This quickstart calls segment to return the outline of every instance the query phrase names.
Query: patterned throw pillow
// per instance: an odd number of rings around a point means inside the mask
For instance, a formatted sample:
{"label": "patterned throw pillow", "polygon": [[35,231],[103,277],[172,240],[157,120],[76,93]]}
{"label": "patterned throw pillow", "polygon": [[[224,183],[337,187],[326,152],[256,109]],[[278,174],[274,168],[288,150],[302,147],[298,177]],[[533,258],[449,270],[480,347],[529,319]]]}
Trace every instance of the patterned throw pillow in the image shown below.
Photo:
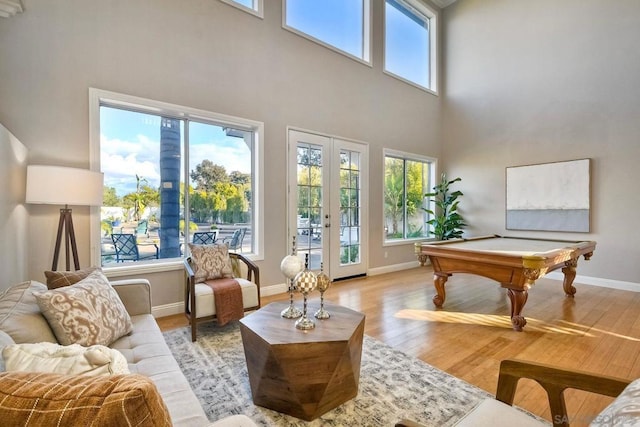
{"label": "patterned throw pillow", "polygon": [[61,287],[69,286],[74,284],[85,278],[94,271],[101,270],[99,267],[92,267],[75,271],[45,271],[45,275],[47,280],[46,284],[49,290]]}
{"label": "patterned throw pillow", "polygon": [[66,345],[77,344],[88,346],[99,344],[107,346],[120,337],[129,333],[132,329],[131,319],[118,295],[101,271],[96,270],[76,284],[40,293],[34,293],[38,304],[60,344]]}
{"label": "patterned throw pillow", "polygon": [[9,420],[11,425],[22,426],[26,425],[41,426],[71,426],[82,425],[105,426],[171,426],[171,419],[167,408],[151,378],[136,374],[113,375],[96,377],[83,375],[67,375],[46,373],[6,372],[0,374],[1,387],[0,392],[0,419],[5,421]]}
{"label": "patterned throw pillow", "polygon": [[202,245],[189,244],[196,283],[200,283],[207,280],[223,278],[233,278],[233,272],[227,246],[226,244]]}

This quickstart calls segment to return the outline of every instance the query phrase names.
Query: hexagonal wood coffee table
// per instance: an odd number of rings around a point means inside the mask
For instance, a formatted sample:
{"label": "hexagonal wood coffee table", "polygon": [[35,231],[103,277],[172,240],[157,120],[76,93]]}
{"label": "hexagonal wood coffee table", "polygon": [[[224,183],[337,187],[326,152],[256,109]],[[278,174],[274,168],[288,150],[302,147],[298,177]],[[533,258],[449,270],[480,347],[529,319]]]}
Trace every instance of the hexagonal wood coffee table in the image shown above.
{"label": "hexagonal wood coffee table", "polygon": [[[365,315],[341,306],[325,304],[325,308],[331,315],[330,319],[320,321],[314,318],[317,327],[308,331],[297,330],[294,325],[295,320],[282,318],[279,313],[287,307],[288,303],[272,303],[239,320],[253,400],[254,404],[310,421],[356,396],[358,391]],[[310,317],[319,305],[317,301],[310,301]]]}

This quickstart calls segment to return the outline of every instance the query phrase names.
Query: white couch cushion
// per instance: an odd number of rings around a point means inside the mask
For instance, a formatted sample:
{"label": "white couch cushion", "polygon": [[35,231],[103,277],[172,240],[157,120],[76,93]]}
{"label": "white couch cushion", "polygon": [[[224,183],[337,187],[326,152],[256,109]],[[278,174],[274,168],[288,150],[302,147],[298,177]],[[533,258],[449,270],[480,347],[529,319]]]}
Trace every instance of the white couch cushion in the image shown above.
{"label": "white couch cushion", "polygon": [[548,426],[548,425],[528,415],[521,411],[498,400],[491,398],[484,400],[455,425],[459,427],[512,427],[516,426],[521,427],[533,427]]}

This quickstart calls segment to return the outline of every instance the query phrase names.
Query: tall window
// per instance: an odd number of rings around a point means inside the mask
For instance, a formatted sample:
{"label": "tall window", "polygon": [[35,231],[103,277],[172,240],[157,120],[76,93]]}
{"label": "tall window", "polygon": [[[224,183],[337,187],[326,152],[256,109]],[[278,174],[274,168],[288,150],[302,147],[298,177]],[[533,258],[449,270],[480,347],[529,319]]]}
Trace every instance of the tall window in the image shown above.
{"label": "tall window", "polygon": [[188,243],[193,242],[196,233],[206,233],[217,242],[228,241],[237,229],[244,229],[244,239],[235,250],[249,254],[258,252],[258,209],[257,142],[261,126],[253,122],[239,120],[204,112],[137,99],[135,104],[122,102],[117,94],[96,95],[98,113],[100,170],[104,173],[104,194],[100,217],[100,257],[102,266],[112,266],[183,257],[188,253]]}
{"label": "tall window", "polygon": [[370,54],[370,0],[323,0],[319,1],[301,0],[284,0],[284,27],[314,41],[334,49],[349,56],[365,62],[369,62]]}
{"label": "tall window", "polygon": [[436,34],[435,30],[436,24],[436,14],[418,0],[386,0],[385,5],[385,71],[393,75],[418,86],[435,91],[436,87],[435,46]]}
{"label": "tall window", "polygon": [[263,17],[263,0],[220,0],[226,3],[239,9],[252,14],[261,18]]}
{"label": "tall window", "polygon": [[390,242],[411,239],[421,239],[430,235],[427,223],[429,219],[424,209],[427,205],[425,194],[429,192],[432,186],[434,170],[434,160],[427,158],[389,150],[385,150],[384,163],[385,176],[384,187],[384,219],[385,241]]}

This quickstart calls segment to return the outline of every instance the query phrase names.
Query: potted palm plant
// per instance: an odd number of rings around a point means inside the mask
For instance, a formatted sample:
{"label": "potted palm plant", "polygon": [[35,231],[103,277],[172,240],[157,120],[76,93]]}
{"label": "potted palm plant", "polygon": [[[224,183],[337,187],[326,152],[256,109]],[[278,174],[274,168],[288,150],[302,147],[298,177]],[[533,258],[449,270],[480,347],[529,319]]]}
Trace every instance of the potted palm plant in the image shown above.
{"label": "potted palm plant", "polygon": [[435,210],[429,209],[424,210],[432,216],[427,222],[430,226],[430,232],[439,240],[448,240],[454,238],[460,238],[463,233],[462,229],[467,225],[462,217],[457,211],[459,202],[458,198],[464,194],[460,190],[452,191],[450,187],[456,182],[462,181],[459,177],[452,180],[447,180],[446,174],[442,172],[440,183],[433,187],[433,191],[424,196],[432,198],[435,205]]}

